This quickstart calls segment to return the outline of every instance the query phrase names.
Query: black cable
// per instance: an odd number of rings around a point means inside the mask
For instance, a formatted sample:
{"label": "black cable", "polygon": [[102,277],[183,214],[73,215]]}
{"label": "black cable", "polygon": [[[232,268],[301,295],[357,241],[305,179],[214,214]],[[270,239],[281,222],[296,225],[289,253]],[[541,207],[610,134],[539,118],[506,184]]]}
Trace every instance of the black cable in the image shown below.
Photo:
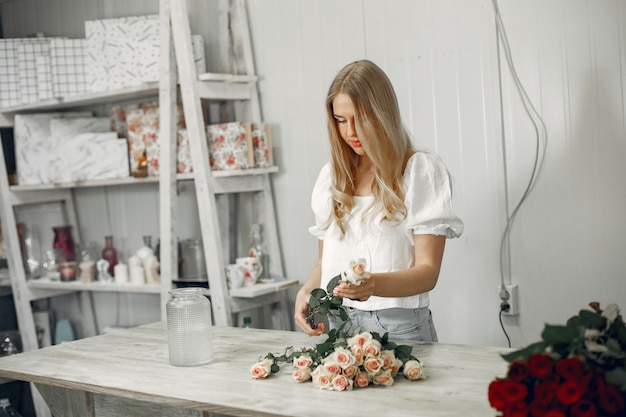
{"label": "black cable", "polygon": [[502,329],[507,339],[509,349],[511,345],[510,339],[504,326],[502,320],[502,313],[508,311],[510,307],[508,303],[505,301],[501,303],[501,305],[499,315],[499,321]]}

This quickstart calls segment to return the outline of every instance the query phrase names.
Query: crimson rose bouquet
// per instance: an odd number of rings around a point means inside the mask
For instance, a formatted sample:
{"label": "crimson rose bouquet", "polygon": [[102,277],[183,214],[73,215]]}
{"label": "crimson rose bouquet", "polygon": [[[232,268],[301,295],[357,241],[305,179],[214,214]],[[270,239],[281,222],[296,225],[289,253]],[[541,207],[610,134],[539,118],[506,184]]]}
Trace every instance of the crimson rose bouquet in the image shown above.
{"label": "crimson rose bouquet", "polygon": [[502,355],[510,364],[505,378],[497,378],[489,384],[488,397],[492,407],[502,412],[501,416],[569,417],[626,416],[626,327],[616,304],[609,304],[603,311],[597,301],[589,304],[593,311],[581,310],[579,315],[570,318],[565,326],[546,325],[542,334],[542,340],[523,349]]}
{"label": "crimson rose bouquet", "polygon": [[420,360],[411,355],[412,347],[407,345],[400,345],[388,340],[388,333],[381,336],[375,332],[367,332],[348,334],[345,330],[349,320],[347,313],[341,308],[342,298],[331,295],[340,280],[358,285],[370,277],[365,268],[365,261],[360,259],[350,263],[349,269],[333,278],[327,286],[327,291],[320,288],[313,290],[309,301],[310,309],[308,320],[314,324],[315,313],[339,316],[343,322],[339,328],[330,330],[326,340],[312,348],[303,348],[296,350],[288,346],[282,354],[269,353],[251,367],[252,378],[263,379],[280,370],[280,363],[289,363],[293,365],[292,377],[298,382],[312,381],[315,388],[342,391],[370,385],[391,386],[396,376],[401,373],[409,380],[426,379]]}

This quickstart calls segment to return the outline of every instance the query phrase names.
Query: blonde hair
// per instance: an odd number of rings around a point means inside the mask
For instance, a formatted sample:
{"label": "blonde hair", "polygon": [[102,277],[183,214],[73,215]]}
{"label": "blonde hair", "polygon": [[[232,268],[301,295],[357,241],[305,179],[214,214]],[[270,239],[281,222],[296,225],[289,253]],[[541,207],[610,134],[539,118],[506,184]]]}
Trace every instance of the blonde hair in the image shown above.
{"label": "blonde hair", "polygon": [[409,157],[414,152],[409,135],[402,122],[396,95],[389,79],[381,68],[369,60],[360,60],[347,65],[337,75],[331,84],[326,100],[327,118],[327,127],[331,151],[331,164],[334,178],[331,190],[333,201],[333,209],[329,222],[334,218],[342,234],[346,233],[345,218],[352,211],[355,186],[354,180],[360,157],[342,139],[333,113],[333,100],[341,93],[350,98],[354,107],[356,132],[363,149],[375,166],[375,179],[371,189],[375,197],[373,205],[368,209],[370,219],[381,213],[383,221],[402,221],[406,216],[406,208],[404,203],[403,172]]}

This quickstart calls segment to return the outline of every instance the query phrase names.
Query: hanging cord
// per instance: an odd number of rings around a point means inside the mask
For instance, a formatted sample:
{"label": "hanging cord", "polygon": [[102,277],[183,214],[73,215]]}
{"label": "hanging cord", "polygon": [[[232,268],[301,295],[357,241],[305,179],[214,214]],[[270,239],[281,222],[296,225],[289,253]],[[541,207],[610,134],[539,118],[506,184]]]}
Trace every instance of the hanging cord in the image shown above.
{"label": "hanging cord", "polygon": [[505,182],[505,200],[507,213],[509,212],[508,201],[508,177],[505,148],[506,138],[504,123],[504,108],[502,90],[501,58],[500,53],[501,47],[504,52],[507,65],[522,102],[524,109],[532,124],[535,134],[535,154],[532,172],[525,190],[516,206],[508,217],[502,236],[500,246],[500,276],[501,286],[500,297],[502,301],[500,308],[500,323],[510,346],[510,339],[502,323],[502,313],[508,311],[510,306],[508,302],[510,296],[505,286],[505,259],[508,259],[508,275],[511,275],[509,238],[511,229],[515,218],[520,208],[534,187],[544,162],[548,138],[545,123],[533,105],[520,80],[515,69],[506,32],[498,6],[497,0],[492,0],[495,14],[498,69],[499,91],[502,142],[503,148],[503,158]]}

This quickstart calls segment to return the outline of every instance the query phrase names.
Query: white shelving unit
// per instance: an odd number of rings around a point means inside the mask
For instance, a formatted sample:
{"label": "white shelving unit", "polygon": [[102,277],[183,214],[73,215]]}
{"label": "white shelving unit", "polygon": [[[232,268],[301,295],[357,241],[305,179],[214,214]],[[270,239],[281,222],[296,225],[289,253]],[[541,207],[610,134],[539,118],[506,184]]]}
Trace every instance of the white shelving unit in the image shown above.
{"label": "white shelving unit", "polygon": [[[36,300],[76,293],[81,301],[83,335],[88,336],[97,334],[91,301],[91,292],[143,293],[159,295],[162,317],[165,318],[165,305],[172,287],[171,276],[177,276],[176,229],[176,182],[193,181],[196,190],[215,324],[222,326],[234,325],[237,312],[259,307],[279,305],[285,314],[289,311],[286,289],[298,283],[296,279],[285,279],[275,217],[270,175],[278,171],[277,167],[229,171],[214,171],[210,170],[203,117],[200,107],[200,99],[219,101],[237,100],[248,104],[249,117],[261,121],[254,65],[249,65],[249,74],[196,74],[190,50],[181,50],[191,45],[185,0],[161,0],[161,81],[131,88],[44,101],[39,103],[0,109],[0,125],[11,125],[15,114],[20,114],[71,109],[145,98],[159,98],[161,113],[160,177],[134,178],[25,186],[9,185],[3,152],[0,147],[0,213],[19,328],[25,352],[38,348],[38,344],[31,303]],[[25,204],[38,204],[56,201],[64,203],[67,224],[73,225],[76,242],[81,243],[72,191],[77,188],[132,185],[140,183],[153,183],[160,197],[161,284],[151,285],[112,284],[51,281],[47,279],[27,279],[21,252],[15,210]],[[221,251],[217,202],[218,194],[254,193],[259,210],[259,221],[263,223],[271,262],[271,275],[279,278],[275,282],[229,291],[225,276],[225,258]],[[180,85],[193,155],[194,174],[175,174],[176,127],[173,120],[178,84]],[[33,397],[38,417],[50,416],[44,401],[33,386]],[[249,33],[245,33],[246,54],[250,63],[252,54]],[[177,64],[174,58],[174,44],[180,69],[180,80],[177,80]],[[247,32],[247,15],[241,19]],[[240,2],[240,10],[246,11],[241,0],[231,0]],[[286,323],[290,323],[290,315],[286,314]]]}

